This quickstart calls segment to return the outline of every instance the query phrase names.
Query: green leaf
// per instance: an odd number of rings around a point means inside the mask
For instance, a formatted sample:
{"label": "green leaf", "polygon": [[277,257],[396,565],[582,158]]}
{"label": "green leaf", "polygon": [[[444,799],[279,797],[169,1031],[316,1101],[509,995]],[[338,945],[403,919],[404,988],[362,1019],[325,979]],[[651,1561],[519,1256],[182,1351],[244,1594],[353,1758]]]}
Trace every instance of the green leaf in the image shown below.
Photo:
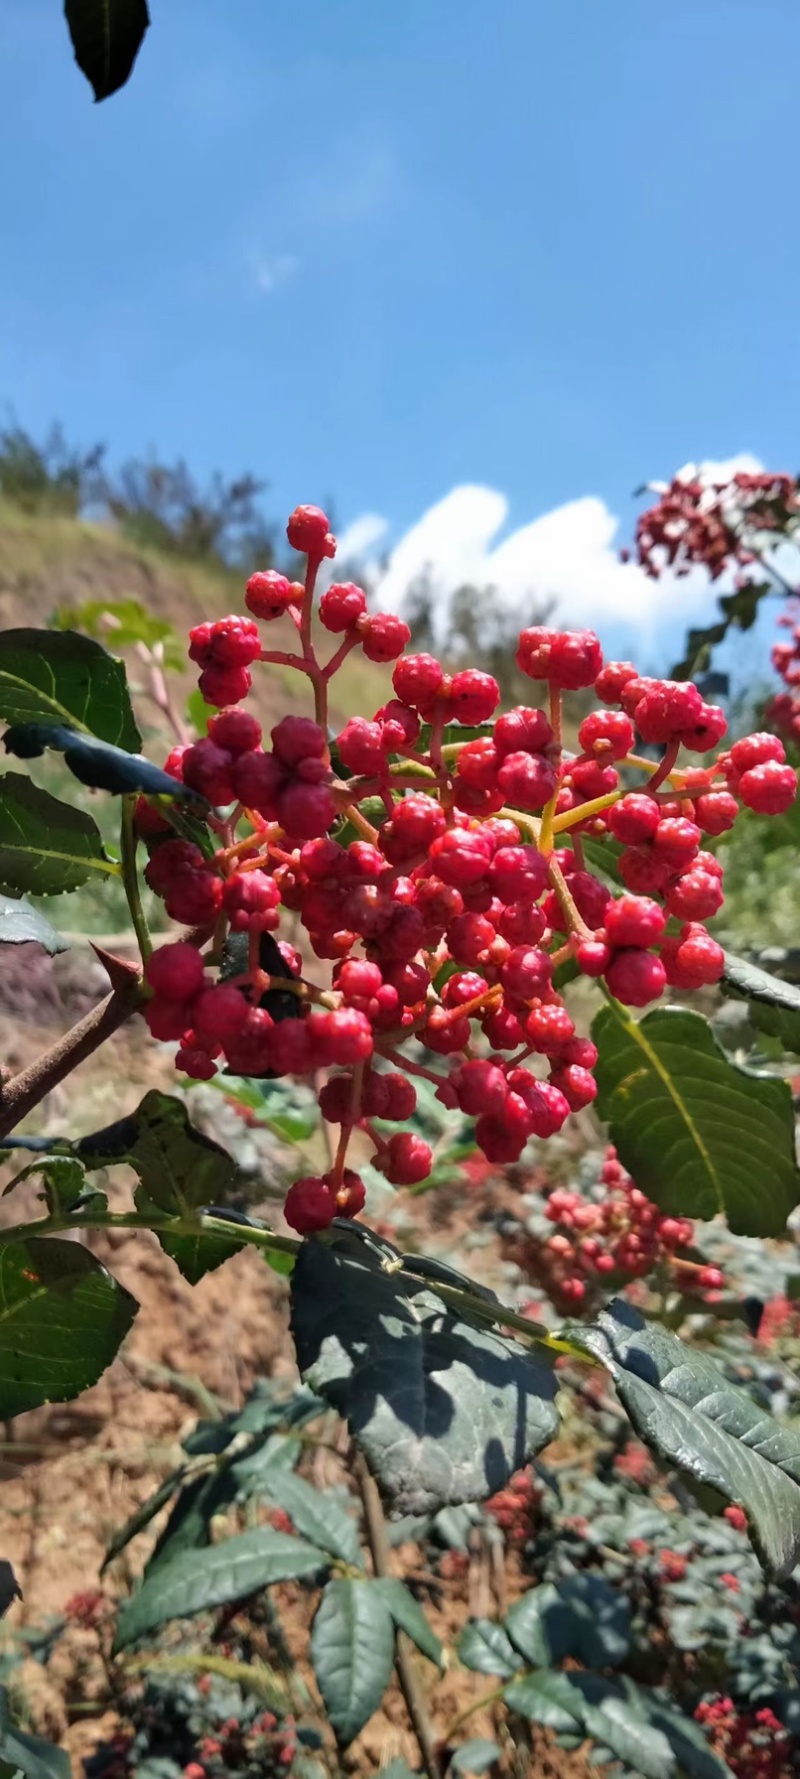
{"label": "green leaf", "polygon": [[141,642],[149,651],[159,644],[163,645],[163,659],[166,666],[177,672],[183,671],[185,659],[176,630],[169,621],[158,618],[139,601],[131,597],[117,601],[88,600],[75,607],[63,606],[57,608],[53,618],[53,626],[65,630],[75,630],[101,641],[112,629],[115,646],[121,649],[130,648]]}
{"label": "green leaf", "polygon": [[87,1250],[71,1241],[35,1238],[0,1249],[0,1420],[46,1403],[70,1400],[97,1381],[112,1360],[131,1327],[138,1305]]}
{"label": "green leaf", "polygon": [[7,1691],[3,1686],[0,1690],[0,1761],[8,1764],[9,1769],[24,1774],[27,1779],[70,1779],[71,1765],[68,1753],[42,1738],[23,1731],[12,1723]]}
{"label": "green leaf", "polygon": [[728,953],[725,958],[725,965],[721,984],[724,991],[747,1000],[750,1020],[757,1029],[769,1036],[777,1037],[785,1048],[800,1055],[800,988],[773,975],[748,961]]}
{"label": "green leaf", "polygon": [[372,1581],[338,1579],[328,1582],[313,1622],[310,1647],[315,1673],[330,1721],[342,1746],[348,1745],[378,1708],[393,1672],[395,1646],[394,1627],[386,1602]]}
{"label": "green leaf", "polygon": [[290,1471],[275,1468],[270,1475],[264,1492],[288,1513],[296,1529],[339,1560],[356,1567],[362,1567],[361,1545],[355,1520],[332,1494],[315,1487]]}
{"label": "green leaf", "polygon": [[[163,1213],[186,1217],[206,1205],[226,1202],[238,1173],[233,1159],[224,1149],[197,1129],[192,1123],[181,1100],[153,1089],[146,1095],[134,1113],[103,1130],[82,1138],[75,1146],[78,1156],[89,1169],[124,1161],[134,1169],[140,1179],[134,1200],[142,1212],[153,1206]],[[161,1246],[172,1257],[192,1284],[243,1245],[232,1222],[230,1237],[201,1230],[191,1236],[156,1230]]]}
{"label": "green leaf", "polygon": [[625,1597],[607,1583],[603,1575],[575,1574],[555,1584],[546,1584],[530,1590],[512,1606],[504,1622],[508,1635],[526,1659],[536,1666],[556,1665],[567,1657],[577,1658],[589,1667],[619,1666],[625,1659],[630,1647],[630,1605]]}
{"label": "green leaf", "polygon": [[419,1604],[405,1583],[398,1579],[389,1577],[378,1580],[373,1583],[381,1592],[397,1629],[404,1631],[411,1639],[422,1654],[438,1666],[442,1664],[442,1645],[429,1623]]}
{"label": "green leaf", "polygon": [[51,956],[69,949],[68,942],[57,933],[44,916],[24,899],[14,899],[0,894],[0,943],[19,943],[34,942],[40,944]]}
{"label": "green leaf", "polygon": [[[46,722],[65,725],[135,753],[142,741],[133,714],[124,665],[97,642],[72,631],[13,629],[0,632],[0,714],[8,723]],[[106,8],[102,0],[95,7],[98,12]]]}
{"label": "green leaf", "polygon": [[676,1008],[658,1009],[637,1022],[616,1001],[598,1013],[591,1030],[599,1053],[596,1075],[598,1086],[597,1112],[609,1123],[611,1140],[640,1189],[666,1212],[709,1220],[722,1211],[736,1235],[780,1236],[800,1195],[800,1179],[795,1160],[794,1113],[788,1083],[751,1076],[728,1061],[702,1016]]}
{"label": "green leaf", "polygon": [[96,102],[107,98],[126,84],[150,22],[146,0],[65,0],[64,10],[77,64],[92,87]]}
{"label": "green leaf", "polygon": [[99,830],[91,816],[64,803],[37,787],[26,777],[6,771],[0,778],[0,889],[16,893],[59,894],[79,887],[95,873],[118,876],[118,866],[107,859]]}
{"label": "green leaf", "polygon": [[469,1620],[458,1638],[457,1652],[461,1661],[472,1670],[509,1679],[520,1667],[519,1658],[504,1628],[496,1622],[481,1618]]}
{"label": "green leaf", "polygon": [[544,1670],[513,1681],[505,1688],[503,1696],[508,1707],[519,1716],[536,1722],[561,1734],[568,1734],[582,1727],[582,1699],[575,1693],[570,1675]]}
{"label": "green leaf", "polygon": [[2,741],[6,751],[23,759],[39,758],[49,748],[62,753],[67,767],[80,782],[93,789],[101,789],[116,795],[141,794],[161,799],[166,797],[171,803],[186,802],[208,809],[207,799],[181,783],[138,753],[123,749],[89,735],[82,735],[62,724],[26,722],[15,724],[6,731]]}
{"label": "green leaf", "polygon": [[716,1489],[726,1500],[744,1508],[756,1547],[765,1565],[779,1577],[787,1576],[800,1558],[800,1434],[791,1423],[779,1424],[742,1390],[730,1384],[709,1358],[658,1324],[648,1324],[630,1304],[616,1299],[591,1325],[571,1324],[568,1337],[601,1362],[612,1375],[618,1396],[640,1437],[661,1456],[695,1479]]}
{"label": "green leaf", "polygon": [[466,1317],[450,1312],[434,1290],[382,1268],[380,1258],[365,1244],[336,1229],[324,1239],[303,1243],[292,1277],[292,1327],[301,1375],[345,1418],[395,1512],[422,1513],[445,1505],[489,1497],[554,1436],[558,1422],[554,1404],[555,1384],[550,1363]]}
{"label": "green leaf", "polygon": [[186,1550],[169,1561],[156,1565],[123,1609],[118,1622],[115,1650],[120,1650],[173,1619],[187,1617],[244,1598],[279,1581],[309,1577],[327,1569],[330,1560],[326,1553],[300,1539],[279,1532],[268,1526],[260,1526],[206,1548]]}
{"label": "green leaf", "polygon": [[[28,1164],[7,1183],[2,1192],[5,1197],[28,1179],[40,1177],[43,1185],[43,1193],[50,1215],[59,1215],[73,1211],[85,1192],[86,1179],[82,1164],[75,1158],[68,1155],[44,1155]],[[105,1204],[105,1195],[90,1192],[91,1199],[98,1198]]]}

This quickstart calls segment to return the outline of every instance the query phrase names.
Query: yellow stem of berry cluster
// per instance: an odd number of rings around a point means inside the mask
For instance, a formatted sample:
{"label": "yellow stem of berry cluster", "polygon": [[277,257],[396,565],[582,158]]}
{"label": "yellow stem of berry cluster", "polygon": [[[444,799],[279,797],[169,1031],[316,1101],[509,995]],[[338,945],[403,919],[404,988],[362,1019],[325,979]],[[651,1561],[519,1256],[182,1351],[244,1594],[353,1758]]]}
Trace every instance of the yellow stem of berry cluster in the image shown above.
{"label": "yellow stem of berry cluster", "polygon": [[591,939],[593,935],[581,916],[569,890],[567,881],[559,867],[551,857],[549,869],[549,878],[563,913],[568,923],[568,931],[580,939]]}

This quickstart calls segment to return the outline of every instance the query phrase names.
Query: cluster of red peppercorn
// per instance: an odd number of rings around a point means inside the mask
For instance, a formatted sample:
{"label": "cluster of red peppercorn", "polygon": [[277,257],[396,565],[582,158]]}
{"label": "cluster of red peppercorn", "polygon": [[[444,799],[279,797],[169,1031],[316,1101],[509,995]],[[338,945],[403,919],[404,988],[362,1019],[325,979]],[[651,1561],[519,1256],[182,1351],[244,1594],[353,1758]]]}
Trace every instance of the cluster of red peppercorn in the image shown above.
{"label": "cluster of red peppercorn", "polygon": [[701,1701],[694,1713],[695,1719],[703,1728],[716,1752],[739,1779],[789,1779],[796,1771],[796,1744],[770,1707],[763,1707],[752,1712],[739,1712],[731,1698],[718,1695],[713,1698]]}
{"label": "cluster of red peppercorn", "polygon": [[800,745],[800,621],[800,596],[796,595],[789,600],[786,611],[778,619],[779,624],[791,633],[786,639],[775,644],[772,650],[772,664],[785,683],[786,690],[777,693],[770,701],[765,714],[772,727],[789,742]]}
{"label": "cluster of red peppercorn", "polygon": [[578,1189],[556,1187],[550,1194],[545,1208],[548,1219],[560,1227],[544,1246],[555,1262],[554,1284],[561,1299],[581,1303],[591,1281],[613,1281],[618,1286],[667,1267],[676,1286],[704,1290],[718,1290],[724,1283],[723,1273],[715,1266],[697,1265],[680,1254],[694,1242],[694,1225],[691,1219],[664,1214],[636,1186],[619,1161],[613,1147],[608,1147],[601,1171],[601,1182],[609,1190],[599,1201],[587,1197]]}
{"label": "cluster of red peppercorn", "polygon": [[[182,1769],[186,1779],[211,1779],[211,1775],[222,1774],[249,1765],[267,1774],[276,1767],[288,1769],[294,1762],[298,1746],[294,1717],[288,1715],[280,1724],[274,1713],[265,1710],[248,1724],[233,1716],[221,1722],[214,1733],[203,1736],[198,1743],[199,1760],[189,1762]],[[210,1677],[202,1677],[198,1684],[198,1691],[207,1692],[211,1689]]]}
{"label": "cluster of red peppercorn", "polygon": [[757,534],[783,534],[800,515],[800,501],[796,479],[785,473],[741,471],[722,481],[706,481],[693,475],[677,476],[661,492],[655,505],[640,515],[636,529],[636,552],[639,565],[655,580],[667,565],[679,575],[687,575],[693,567],[702,566],[714,580],[727,570],[749,568],[759,557],[750,546]]}
{"label": "cluster of red peppercorn", "polygon": [[542,1490],[530,1466],[513,1474],[504,1490],[499,1491],[486,1502],[486,1510],[504,1533],[509,1543],[520,1545],[525,1543],[533,1536]]}
{"label": "cluster of red peppercorn", "polygon": [[[739,472],[724,482],[707,483],[692,477],[675,477],[654,506],[639,516],[636,535],[636,558],[650,578],[658,578],[668,567],[681,576],[698,566],[704,568],[712,580],[731,572],[736,589],[748,587],[752,565],[761,563],[780,585],[787,585],[763,556],[765,542],[771,547],[782,538],[795,536],[800,524],[800,483],[788,474]],[[787,610],[777,621],[792,634],[772,648],[772,664],[787,688],[770,699],[765,715],[771,727],[784,739],[797,744],[800,740],[800,597],[796,592],[789,599]],[[775,756],[782,764],[782,753]]]}
{"label": "cluster of red peppercorn", "polygon": [[[431,1171],[431,1148],[412,1131],[383,1135],[374,1121],[408,1122],[415,1108],[414,1076],[432,1079],[442,1102],[476,1119],[477,1144],[492,1163],[515,1162],[531,1136],[549,1137],[595,1096],[595,1046],[579,1034],[552,980],[555,968],[570,959],[627,1005],[646,1006],[670,985],[689,990],[718,980],[724,955],[703,924],[722,904],[721,867],[702,841],[731,827],[740,803],[769,814],[787,808],[797,785],[774,735],[752,735],[718,754],[726,719],[693,685],[642,677],[632,663],[605,663],[594,632],[524,629],[516,656],[523,672],[549,695],[549,711],[524,705],[498,715],[499,689],[491,675],[473,668],[451,675],[430,654],[405,654],[409,629],[397,616],[368,613],[364,591],[350,583],[331,584],[318,601],[321,627],[342,641],[322,665],[311,637],[314,590],[320,564],[336,550],[324,513],[301,506],[288,521],[288,541],[308,558],[304,584],[270,571],[252,576],[245,591],[250,617],[228,617],[190,632],[205,699],[221,706],[203,739],[171,753],[166,770],[209,800],[213,855],[171,830],[161,812],[142,801],[138,828],[151,853],[145,876],[173,919],[195,929],[189,939],[160,948],[147,964],[149,1029],[159,1038],[179,1041],[177,1065],[193,1078],[211,1078],[220,1059],[242,1076],[332,1074],[320,1092],[321,1115],[341,1129],[331,1170],[293,1183],[285,1206],[289,1223],[303,1234],[364,1206],[364,1184],[346,1164],[349,1136],[359,1126],[375,1141],[375,1165],[397,1186],[418,1183]],[[332,742],[327,726],[328,683],[346,654],[358,646],[374,661],[394,662],[392,696],[371,720],[351,718]],[[289,663],[308,679],[316,715],[283,717],[265,749],[257,719],[241,708],[256,661]],[[273,939],[283,909],[298,915],[312,954],[333,964],[330,987],[308,980],[306,959],[288,942]],[[624,893],[615,898],[583,858],[583,836],[617,842]],[[580,724],[577,756],[561,745],[562,693],[590,688],[599,704]],[[266,650],[257,624],[287,614],[300,638],[296,654]],[[247,965],[225,980],[214,974],[229,932],[246,935]],[[634,752],[636,737],[664,751],[658,765]],[[677,767],[681,748],[711,762]]]}

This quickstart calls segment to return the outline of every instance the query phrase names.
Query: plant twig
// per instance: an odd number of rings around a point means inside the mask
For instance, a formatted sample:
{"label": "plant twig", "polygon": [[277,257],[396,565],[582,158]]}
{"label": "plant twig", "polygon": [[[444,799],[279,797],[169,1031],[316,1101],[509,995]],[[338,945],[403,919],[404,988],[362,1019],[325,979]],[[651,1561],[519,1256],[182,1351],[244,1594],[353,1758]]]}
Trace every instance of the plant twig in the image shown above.
{"label": "plant twig", "polygon": [[9,1080],[0,1084],[0,1138],[6,1136],[54,1088],[103,1043],[131,1016],[142,1000],[139,983],[131,979],[130,985],[119,986],[36,1060]]}
{"label": "plant twig", "polygon": [[[409,1640],[404,1632],[398,1630],[396,1637],[396,1664],[398,1677],[412,1725],[429,1779],[442,1779],[442,1769],[424,1695],[414,1668]],[[361,1497],[368,1543],[376,1576],[383,1578],[389,1575],[389,1546],[384,1515],[378,1488],[363,1455],[359,1451],[354,1458],[353,1472]]]}

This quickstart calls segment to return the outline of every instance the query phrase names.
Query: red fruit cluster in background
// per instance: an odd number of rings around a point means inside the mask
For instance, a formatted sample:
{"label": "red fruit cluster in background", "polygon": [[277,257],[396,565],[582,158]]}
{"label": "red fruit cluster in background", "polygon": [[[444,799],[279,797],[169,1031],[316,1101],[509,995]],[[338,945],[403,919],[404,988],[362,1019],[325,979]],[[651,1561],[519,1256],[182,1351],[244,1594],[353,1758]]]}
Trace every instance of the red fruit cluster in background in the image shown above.
{"label": "red fruit cluster in background", "polygon": [[[203,739],[170,755],[167,770],[209,799],[209,848],[175,835],[159,811],[141,800],[138,829],[150,852],[145,880],[190,936],[153,954],[146,969],[152,1035],[179,1044],[176,1064],[194,1079],[210,1079],[222,1065],[241,1075],[327,1076],[319,1094],[322,1116],[340,1129],[330,1170],[294,1182],[285,1209],[293,1228],[306,1233],[362,1209],[364,1185],[347,1164],[348,1141],[356,1127],[373,1140],[373,1164],[398,1187],[419,1185],[431,1172],[431,1147],[413,1131],[378,1128],[413,1116],[416,1078],[431,1080],[442,1103],[476,1120],[476,1143],[491,1163],[517,1162],[530,1137],[548,1138],[595,1097],[595,1046],[577,1032],[553,979],[559,964],[573,961],[626,1005],[645,1006],[671,986],[685,991],[718,981],[724,956],[704,924],[722,905],[721,867],[704,842],[730,828],[741,804],[769,814],[787,808],[797,791],[776,736],[754,735],[720,752],[726,719],[692,684],[645,678],[632,663],[605,662],[595,633],[532,626],[519,635],[518,666],[548,701],[499,713],[500,691],[492,676],[475,668],[451,674],[430,654],[405,654],[409,628],[395,615],[369,612],[362,588],[332,583],[318,602],[322,629],[339,640],[325,664],[318,658],[312,632],[316,574],[336,548],[324,512],[303,506],[288,521],[289,542],[308,557],[302,584],[270,571],[252,576],[245,591],[250,617],[231,616],[193,629],[189,646],[206,700],[221,706]],[[646,1269],[638,1256],[681,1245],[648,1221],[634,1191],[619,1189],[628,1223],[584,1231],[574,1296],[584,1271],[618,1265],[633,1276]],[[371,719],[351,718],[333,743],[328,732],[328,684],[347,654],[358,646],[374,661],[393,662],[391,695]],[[308,682],[315,714],[285,716],[265,746],[259,722],[241,707],[258,661],[292,665]],[[617,842],[624,893],[614,896],[584,857],[584,840]],[[598,703],[580,725],[577,755],[562,747],[562,694],[592,690]],[[297,629],[297,653],[264,648],[258,624],[284,615]],[[235,977],[220,980],[221,951],[229,931],[247,936],[247,963]],[[284,912],[304,930],[304,950],[276,936],[268,970],[261,964],[264,935],[278,935]],[[663,750],[657,765],[634,751],[640,743]],[[332,964],[331,975],[315,980],[314,957]]]}
{"label": "red fruit cluster in background", "polygon": [[752,1711],[738,1711],[731,1697],[718,1696],[700,1702],[694,1713],[695,1719],[703,1728],[714,1750],[725,1762],[738,1779],[789,1779],[796,1771],[797,1744],[769,1706]]}
{"label": "red fruit cluster in background", "polygon": [[[639,517],[636,533],[636,557],[649,577],[656,579],[668,568],[680,576],[700,567],[714,580],[729,572],[737,591],[745,591],[758,578],[752,570],[764,570],[776,589],[788,593],[788,606],[777,622],[792,634],[772,648],[772,664],[787,688],[769,700],[764,718],[776,733],[794,744],[800,743],[800,590],[792,588],[768,554],[781,539],[794,537],[800,526],[800,481],[788,474],[738,472],[725,481],[707,482],[694,475],[679,475],[661,492],[657,503]],[[771,767],[755,794],[765,797],[776,773]],[[783,755],[776,757],[778,766],[783,763]],[[749,802],[746,785],[743,801]],[[751,806],[765,809],[763,802]]]}
{"label": "red fruit cluster in background", "polygon": [[732,566],[747,567],[759,559],[750,544],[756,534],[782,534],[800,510],[797,482],[793,476],[781,473],[741,471],[721,481],[706,481],[694,475],[677,475],[661,493],[655,505],[640,515],[636,529],[637,561],[653,579],[668,565],[679,575],[686,575],[695,566],[703,566],[714,580]]}
{"label": "red fruit cluster in background", "polygon": [[598,1199],[588,1197],[578,1189],[557,1187],[548,1195],[545,1216],[559,1228],[546,1242],[548,1288],[559,1301],[580,1305],[592,1283],[619,1287],[665,1268],[673,1285],[683,1290],[718,1291],[725,1281],[718,1268],[691,1262],[683,1251],[693,1246],[695,1231],[692,1219],[664,1214],[636,1186],[619,1161],[614,1147],[608,1146],[599,1178],[608,1191]]}

